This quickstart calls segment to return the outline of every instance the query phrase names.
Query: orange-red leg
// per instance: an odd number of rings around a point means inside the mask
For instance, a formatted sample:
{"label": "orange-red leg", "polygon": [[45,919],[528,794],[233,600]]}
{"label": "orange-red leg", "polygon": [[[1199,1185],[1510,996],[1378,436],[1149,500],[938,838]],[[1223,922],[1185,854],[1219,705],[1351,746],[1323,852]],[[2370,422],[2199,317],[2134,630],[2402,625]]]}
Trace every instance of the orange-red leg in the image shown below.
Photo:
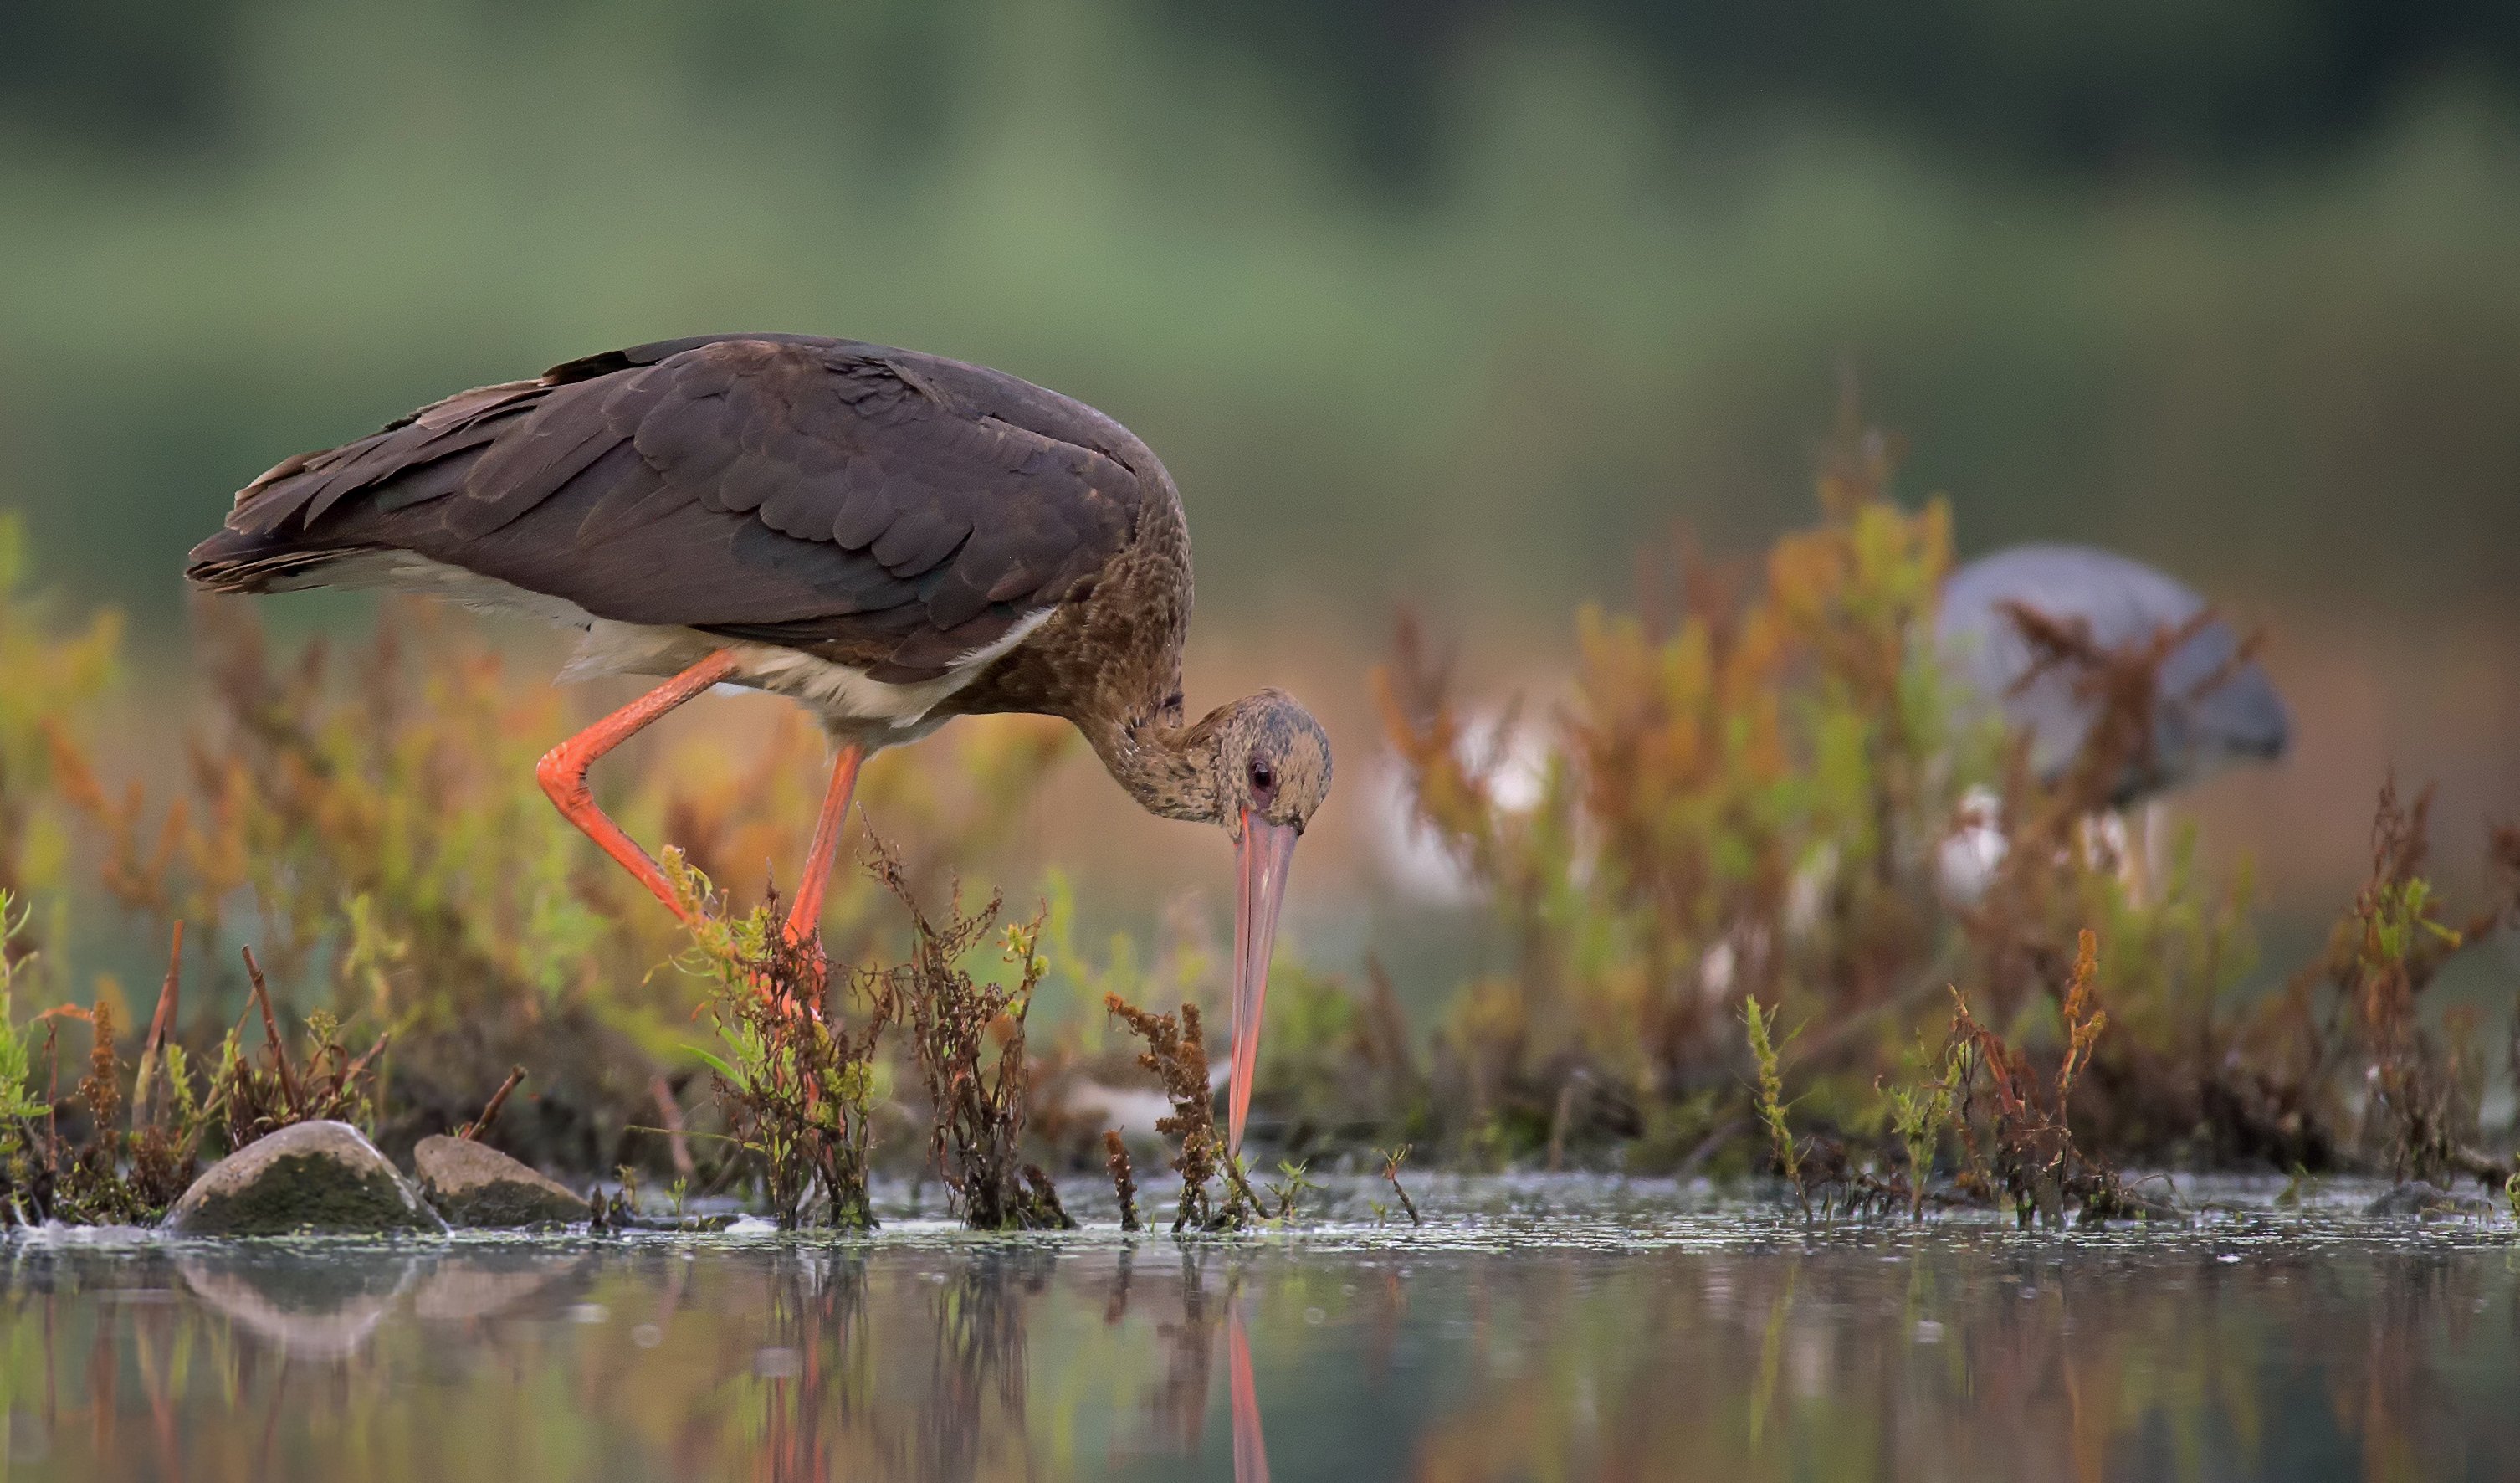
{"label": "orange-red leg", "polygon": [[861,744],[852,742],[840,745],[811,841],[804,870],[785,924],[786,935],[792,944],[818,931],[826,891],[865,749]]}
{"label": "orange-red leg", "polygon": [[694,665],[661,685],[607,717],[548,752],[537,765],[537,779],[561,812],[685,921],[691,920],[654,859],[596,806],[585,778],[590,765],[597,760],[667,713],[730,676],[737,667],[732,653],[721,650]]}

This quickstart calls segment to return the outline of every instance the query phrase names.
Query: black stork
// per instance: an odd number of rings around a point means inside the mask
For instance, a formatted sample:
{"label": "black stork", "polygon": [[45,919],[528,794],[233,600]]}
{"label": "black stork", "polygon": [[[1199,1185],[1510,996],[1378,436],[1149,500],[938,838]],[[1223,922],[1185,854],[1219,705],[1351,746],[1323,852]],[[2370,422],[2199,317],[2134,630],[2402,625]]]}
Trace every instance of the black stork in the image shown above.
{"label": "black stork", "polygon": [[958,715],[1035,712],[1066,718],[1081,731],[1118,784],[1153,814],[1223,826],[1238,851],[1228,1137],[1238,1151],[1246,1117],[1275,925],[1295,843],[1330,788],[1330,748],[1315,718],[1283,692],[1268,688],[1186,723],[1180,672],[1194,589],[1187,526],[1173,480],[1144,442],[1096,409],[1001,372],[916,352],[823,337],[763,333],[670,340],[566,362],[536,378],[461,392],[343,446],[288,458],[240,491],[222,529],[193,550],[187,577],[215,591],[256,593],[323,585],[408,588],[575,626],[585,635],[563,677],[609,672],[662,677],[663,683],[547,753],[537,777],[562,813],[680,914],[659,866],[595,805],[585,779],[591,763],[664,714],[721,682],[785,695],[818,715],[833,742],[833,768],[787,924],[791,936],[814,931],[860,764],[875,750],[920,739]]}

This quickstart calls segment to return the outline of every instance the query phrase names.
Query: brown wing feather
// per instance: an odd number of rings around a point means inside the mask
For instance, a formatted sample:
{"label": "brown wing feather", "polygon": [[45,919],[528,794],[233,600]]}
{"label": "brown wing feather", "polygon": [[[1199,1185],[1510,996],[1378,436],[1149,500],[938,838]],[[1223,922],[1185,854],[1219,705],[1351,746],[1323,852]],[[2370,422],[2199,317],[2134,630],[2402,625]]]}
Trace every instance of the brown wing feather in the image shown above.
{"label": "brown wing feather", "polygon": [[331,553],[398,548],[566,600],[600,618],[693,627],[826,651],[898,680],[929,677],[1003,634],[1025,614],[1063,601],[1131,540],[1147,499],[1172,497],[1161,464],[1120,426],[1084,405],[998,372],[887,348],[795,336],[743,336],[666,342],[565,363],[539,380],[464,392],[353,444],[286,461],[242,492],[223,532],[194,552],[194,579],[248,591],[283,570],[299,580]]}

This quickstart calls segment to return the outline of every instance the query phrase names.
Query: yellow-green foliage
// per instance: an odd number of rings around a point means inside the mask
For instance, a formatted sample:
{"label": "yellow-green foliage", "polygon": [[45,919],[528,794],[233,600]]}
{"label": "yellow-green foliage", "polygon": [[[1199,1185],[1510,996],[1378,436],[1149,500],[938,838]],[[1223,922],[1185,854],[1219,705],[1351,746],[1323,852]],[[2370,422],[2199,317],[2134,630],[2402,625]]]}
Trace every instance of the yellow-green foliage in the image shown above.
{"label": "yellow-green foliage", "polygon": [[1674,1093],[1723,1076],[1726,1010],[1755,993],[1781,1006],[1801,996],[1850,1010],[1885,1000],[1933,947],[1932,906],[1922,869],[1963,788],[1993,772],[1991,748],[1956,748],[1943,684],[1924,640],[1951,547],[1949,512],[1939,500],[1912,514],[1887,497],[1888,456],[1882,440],[1849,427],[1821,482],[1822,521],[1776,543],[1755,593],[1736,599],[1723,575],[1690,569],[1680,613],[1657,620],[1588,609],[1579,616],[1573,692],[1552,729],[1539,803],[1513,810],[1497,801],[1498,758],[1471,755],[1467,728],[1439,673],[1409,646],[1379,678],[1390,734],[1412,773],[1418,811],[1486,890],[1516,938],[1512,975],[1472,988],[1453,1027],[1481,1101],[1511,1095],[1516,1082],[1570,1055],[1645,1089]]}
{"label": "yellow-green foliage", "polygon": [[40,1114],[43,1106],[32,1098],[30,1088],[31,1066],[27,1044],[16,1028],[13,1010],[16,982],[23,960],[11,951],[25,924],[29,907],[6,890],[0,890],[0,1158],[22,1150],[21,1120]]}
{"label": "yellow-green foliage", "polygon": [[1743,1016],[1749,1048],[1756,1070],[1754,1107],[1770,1137],[1775,1160],[1779,1173],[1801,1192],[1800,1162],[1796,1141],[1788,1123],[1778,1054],[1768,1018],[1755,995],[1744,999]]}
{"label": "yellow-green foliage", "polygon": [[[472,1109],[515,1059],[536,1070],[546,1110],[606,1088],[576,1126],[613,1129],[648,1121],[653,1076],[689,1061],[690,980],[654,970],[690,946],[676,920],[554,811],[533,776],[538,757],[591,718],[587,704],[549,682],[547,665],[513,661],[459,614],[389,602],[373,638],[340,659],[320,641],[290,657],[272,653],[249,606],[212,601],[197,610],[205,703],[185,720],[190,765],[174,785],[117,787],[68,739],[50,749],[56,784],[94,826],[107,888],[132,909],[188,922],[204,950],[248,936],[298,1007],[327,1006],[365,1035],[394,1029],[393,1075],[419,1074],[421,1051],[447,1106]],[[802,859],[829,760],[823,738],[792,707],[710,701],[715,724],[635,741],[601,762],[592,777],[600,798],[636,839],[682,848],[694,867],[756,900],[770,871],[792,872]],[[971,720],[935,745],[889,754],[868,768],[858,799],[866,814],[916,824],[921,879],[984,855],[1017,814],[1010,805],[1063,755],[1066,728],[1043,719]],[[835,872],[826,904],[829,940],[843,959],[872,951],[900,930],[871,911],[876,890],[856,871]],[[222,972],[228,954],[202,952]]]}
{"label": "yellow-green foliage", "polygon": [[659,861],[690,922],[691,947],[677,959],[680,967],[708,984],[706,1006],[718,1032],[718,1050],[695,1046],[693,1052],[710,1067],[737,1145],[751,1156],[772,1214],[790,1229],[806,1219],[808,1198],[819,1192],[826,1224],[862,1229],[875,1223],[866,1181],[879,1073],[874,1054],[888,1016],[888,1000],[872,996],[871,1011],[853,1031],[840,1025],[837,1005],[826,1002],[828,965],[817,943],[788,943],[773,902],[732,914],[706,878],[670,847]]}
{"label": "yellow-green foliage", "polygon": [[1916,1057],[1923,1070],[1941,1072],[1934,1080],[1913,1084],[1887,1084],[1882,1089],[1885,1117],[1905,1155],[1912,1217],[1921,1219],[1924,1195],[1943,1135],[1951,1126],[1955,1094],[1969,1082],[1971,1048],[1967,1041],[1953,1038],[1939,1061],[1918,1037]]}
{"label": "yellow-green foliage", "polygon": [[188,922],[205,948],[228,932],[251,936],[279,981],[296,982],[329,956],[342,1013],[366,1012],[382,1025],[441,1029],[484,1009],[591,990],[628,993],[670,951],[670,920],[633,907],[633,893],[602,879],[532,779],[535,759],[570,727],[558,691],[518,676],[467,627],[413,609],[388,612],[372,642],[339,667],[320,642],[290,662],[269,656],[259,626],[233,606],[205,606],[202,633],[210,706],[190,727],[190,785],[152,799],[135,784],[117,799],[69,748],[59,750],[67,793],[86,810],[107,842],[106,885],[129,906]]}
{"label": "yellow-green foliage", "polygon": [[[1755,995],[1763,1013],[1820,1027],[1794,1070],[1815,1120],[1841,1128],[1870,1124],[1885,1110],[1873,1090],[1931,1016],[1943,984],[1963,982],[2006,1033],[2052,1041],[2080,930],[2096,929],[2114,948],[2099,993],[2128,1031],[2100,1052],[2119,1068],[2175,1066],[2188,1090],[2142,1115],[2112,1107],[2113,1127],[2158,1153],[2197,1126],[2191,1108],[2216,1042],[2202,1033],[2224,992],[2252,966],[2245,871],[2228,887],[2201,879],[2190,830],[2150,876],[2088,823],[2107,803],[2090,793],[2091,768],[2048,784],[2031,775],[2022,742],[1963,709],[1930,637],[1953,536],[1943,501],[1909,510],[1891,498],[1888,442],[1845,421],[1819,481],[1819,522],[1778,537],[1752,577],[1686,561],[1680,599],[1626,616],[1589,607],[1578,616],[1570,693],[1543,724],[1536,801],[1501,791],[1508,749],[1470,719],[1412,625],[1404,625],[1396,663],[1377,676],[1388,732],[1408,770],[1418,814],[1464,866],[1513,946],[1508,969],[1465,988],[1449,1017],[1446,1043],[1474,1128],[1487,1129],[1509,1157],[1560,1133],[1564,1089],[1586,1075],[1633,1093],[1649,1139],[1693,1095],[1737,1096],[1739,1044],[1724,1026]],[[1974,792],[1994,800],[2009,849],[1978,900],[1956,904],[1938,876],[1938,855]],[[2157,645],[2091,657],[2114,694],[2150,694]]]}
{"label": "yellow-green foliage", "polygon": [[[71,629],[22,589],[25,556],[15,520],[0,525],[0,886],[14,895],[13,922],[55,921],[77,887],[67,866],[84,853],[106,894],[158,927],[188,922],[192,957],[209,966],[184,1003],[196,1066],[243,1000],[233,945],[252,942],[289,1009],[354,1027],[356,1044],[393,1032],[378,1069],[386,1118],[406,1118],[405,1136],[470,1114],[514,1060],[536,1072],[535,1116],[506,1130],[512,1143],[558,1120],[569,1144],[528,1154],[580,1158],[652,1119],[654,1088],[695,1068],[687,1025],[704,995],[690,977],[655,970],[693,946],[674,919],[554,811],[533,777],[538,756],[591,718],[595,707],[548,681],[548,662],[516,661],[462,616],[417,604],[386,603],[373,636],[338,654],[320,640],[291,654],[269,644],[249,603],[206,602],[196,608],[195,703],[161,721],[142,780],[92,753],[93,710],[112,680],[118,625],[108,615]],[[801,862],[829,762],[825,740],[793,707],[709,701],[710,726],[666,726],[605,759],[592,779],[604,804],[637,839],[680,847],[694,871],[737,884],[713,919],[729,932],[747,924],[769,875]],[[917,841],[900,873],[916,885],[984,865],[1027,796],[1072,747],[1072,729],[1040,717],[970,719],[931,745],[889,753],[866,770],[858,806]],[[903,935],[862,872],[838,871],[827,896],[826,940],[842,962],[869,957]],[[22,935],[8,954],[21,990],[38,963],[59,974],[59,952],[33,957]],[[718,955],[750,958],[763,945],[729,939]]]}

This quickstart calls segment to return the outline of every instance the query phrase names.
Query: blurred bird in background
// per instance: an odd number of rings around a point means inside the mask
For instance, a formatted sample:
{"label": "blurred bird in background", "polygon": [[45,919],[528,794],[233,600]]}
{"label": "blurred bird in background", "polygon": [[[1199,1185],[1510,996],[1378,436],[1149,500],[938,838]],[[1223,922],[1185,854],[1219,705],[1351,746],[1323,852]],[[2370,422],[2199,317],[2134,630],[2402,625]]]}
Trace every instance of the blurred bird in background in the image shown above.
{"label": "blurred bird in background", "polygon": [[[1953,572],[1945,580],[1933,637],[1944,672],[1958,692],[1962,716],[1994,714],[2027,741],[2030,765],[2045,783],[2060,780],[2094,743],[2110,699],[2092,672],[2093,657],[2140,655],[2149,693],[2133,699],[2145,733],[2132,740],[2107,786],[2108,812],[2093,821],[2099,842],[2127,863],[2137,884],[2149,876],[2158,852],[2161,797],[2236,764],[2276,761],[2289,747],[2291,722],[2284,701],[2236,629],[2211,612],[2205,598],[2158,569],[2093,546],[2040,543],[1998,550]],[[1968,902],[1983,890],[2006,850],[1996,798],[1982,787],[1963,800],[1959,823],[1939,849],[1939,882],[1947,898]],[[2130,841],[2125,818],[2139,807],[2141,824]],[[2057,662],[2064,648],[2083,656],[2082,662]]]}
{"label": "blurred bird in background", "polygon": [[2080,756],[2100,717],[2103,701],[2068,666],[2048,663],[2025,617],[2076,632],[2095,651],[2116,652],[2163,638],[2172,642],[2154,672],[2150,737],[2124,765],[2110,797],[2121,808],[2181,788],[2236,763],[2272,761],[2290,745],[2290,718],[2279,693],[2229,624],[2210,615],[2204,598],[2166,574],[2109,550],[2067,544],[2030,544],[1991,553],[1955,571],[1945,581],[1934,636],[1945,671],[1976,707],[1998,709],[2007,724],[2029,737],[2032,766],[2051,783]]}

